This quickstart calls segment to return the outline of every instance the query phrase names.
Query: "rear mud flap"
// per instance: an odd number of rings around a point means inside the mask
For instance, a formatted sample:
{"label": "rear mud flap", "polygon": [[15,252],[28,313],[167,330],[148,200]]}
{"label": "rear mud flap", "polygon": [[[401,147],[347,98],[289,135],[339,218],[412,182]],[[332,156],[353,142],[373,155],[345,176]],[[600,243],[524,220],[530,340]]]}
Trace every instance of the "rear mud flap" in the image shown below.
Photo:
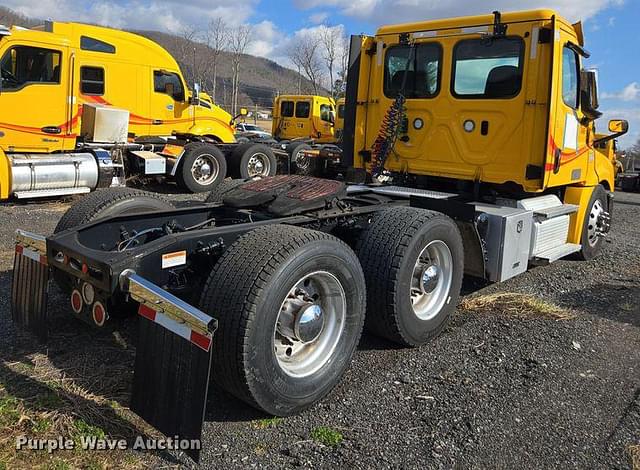
{"label": "rear mud flap", "polygon": [[11,297],[12,320],[19,326],[35,334],[40,342],[46,342],[48,335],[47,312],[48,285],[49,281],[49,268],[44,254],[46,243],[44,237],[19,230],[16,234],[16,240]]}
{"label": "rear mud flap", "polygon": [[136,354],[131,405],[131,410],[169,437],[192,442],[188,448],[180,448],[195,461],[199,461],[201,443],[200,441],[205,412],[211,366],[211,345],[213,332],[217,324],[215,320],[130,271],[123,273],[122,287],[132,298],[140,303],[139,336]]}

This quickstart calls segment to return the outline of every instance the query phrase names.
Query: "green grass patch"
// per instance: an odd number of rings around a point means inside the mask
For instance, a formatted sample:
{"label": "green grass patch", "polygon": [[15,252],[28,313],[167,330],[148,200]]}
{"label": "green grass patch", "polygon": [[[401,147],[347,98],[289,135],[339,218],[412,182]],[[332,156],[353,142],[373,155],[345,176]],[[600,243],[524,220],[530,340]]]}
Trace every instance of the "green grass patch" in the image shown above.
{"label": "green grass patch", "polygon": [[311,437],[316,441],[324,445],[333,447],[339,445],[343,440],[343,436],[340,432],[329,427],[324,426],[320,426],[313,429],[311,433]]}
{"label": "green grass patch", "polygon": [[0,398],[0,427],[10,426],[15,425],[19,421],[21,414],[19,407],[20,407],[20,401],[16,398],[12,396],[5,396]]}
{"label": "green grass patch", "polygon": [[51,429],[52,425],[53,424],[51,420],[47,418],[36,418],[33,424],[32,425],[32,431],[35,433],[45,433]]}
{"label": "green grass patch", "polygon": [[280,417],[272,417],[268,418],[265,418],[258,420],[254,422],[254,426],[259,429],[264,429],[274,427],[276,427],[284,421],[284,419]]}
{"label": "green grass patch", "polygon": [[89,437],[95,437],[101,439],[105,439],[105,433],[103,429],[97,426],[90,425],[83,420],[79,419],[74,422],[73,426],[74,428],[71,434],[72,438],[77,442],[78,442],[82,436]]}

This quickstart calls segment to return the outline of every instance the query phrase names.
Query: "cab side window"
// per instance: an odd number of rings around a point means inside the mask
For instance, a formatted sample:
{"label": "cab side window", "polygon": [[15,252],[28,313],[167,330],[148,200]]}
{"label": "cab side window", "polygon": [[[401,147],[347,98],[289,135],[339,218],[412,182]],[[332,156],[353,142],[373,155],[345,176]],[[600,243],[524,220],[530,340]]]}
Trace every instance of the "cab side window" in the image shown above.
{"label": "cab side window", "polygon": [[295,117],[298,118],[308,118],[310,114],[310,103],[306,101],[301,101],[296,103],[295,112]]}
{"label": "cab side window", "polygon": [[328,122],[333,122],[334,120],[332,117],[332,113],[334,112],[332,106],[327,104],[321,104],[320,107],[320,116],[321,120]]}
{"label": "cab side window", "polygon": [[493,39],[495,40],[478,39],[463,40],[457,43],[454,49],[452,95],[458,98],[503,99],[516,97],[521,90],[524,46],[522,39],[518,38]]}
{"label": "cab side window", "polygon": [[82,94],[98,96],[104,95],[105,87],[105,82],[104,69],[98,67],[82,66],[80,70],[80,85]]}
{"label": "cab side window", "polygon": [[344,104],[340,104],[338,107],[337,114],[339,119],[344,119],[344,114],[345,106]]}
{"label": "cab side window", "polygon": [[562,92],[563,100],[567,106],[576,109],[578,106],[578,86],[579,82],[578,77],[578,59],[576,53],[568,47],[563,47],[562,74]]}
{"label": "cab side window", "polygon": [[280,109],[280,113],[282,117],[293,117],[294,113],[294,102],[292,101],[282,101]]}
{"label": "cab side window", "polygon": [[31,84],[60,84],[61,52],[48,49],[25,46],[17,46],[8,50],[0,60],[0,66],[3,91],[17,90]]}
{"label": "cab side window", "polygon": [[175,100],[180,102],[185,101],[185,91],[181,79],[177,73],[162,71],[154,71],[154,91],[158,93],[162,93],[170,95]]}

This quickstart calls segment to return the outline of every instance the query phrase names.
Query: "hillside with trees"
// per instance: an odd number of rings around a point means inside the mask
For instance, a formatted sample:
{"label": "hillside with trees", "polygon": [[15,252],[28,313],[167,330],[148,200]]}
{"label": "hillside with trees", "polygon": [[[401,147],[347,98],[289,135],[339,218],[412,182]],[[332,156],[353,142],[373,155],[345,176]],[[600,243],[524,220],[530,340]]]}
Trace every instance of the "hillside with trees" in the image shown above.
{"label": "hillside with trees", "polygon": [[[177,35],[154,31],[132,31],[155,41],[164,47],[176,58],[190,86],[195,82],[200,83],[203,90],[211,95],[215,101],[230,112],[235,112],[240,106],[251,107],[270,108],[276,94],[301,93],[311,93],[315,90],[323,94],[328,94],[327,90],[295,71],[282,66],[271,60],[246,54],[254,34],[248,26],[229,27],[220,18],[212,21],[203,29],[188,29]],[[26,17],[0,5],[0,24],[32,27],[43,23],[42,20]]]}

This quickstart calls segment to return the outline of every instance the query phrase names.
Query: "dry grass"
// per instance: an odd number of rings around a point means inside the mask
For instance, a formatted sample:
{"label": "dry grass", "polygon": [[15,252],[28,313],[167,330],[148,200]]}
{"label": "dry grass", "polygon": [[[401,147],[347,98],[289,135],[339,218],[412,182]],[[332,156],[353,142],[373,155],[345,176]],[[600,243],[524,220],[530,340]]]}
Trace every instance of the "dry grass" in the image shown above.
{"label": "dry grass", "polygon": [[632,469],[635,470],[640,470],[640,444],[636,444],[638,445],[630,445],[627,449],[630,457]]}
{"label": "dry grass", "polygon": [[[17,468],[62,469],[82,468],[99,469],[123,468],[127,469],[151,467],[157,456],[126,450],[95,451],[82,449],[81,438],[85,436],[114,439],[125,439],[131,444],[137,435],[155,437],[161,436],[121,403],[127,403],[129,393],[125,374],[131,370],[131,364],[119,363],[116,349],[111,341],[98,339],[90,351],[72,351],[52,361],[46,354],[47,350],[11,357],[0,353],[0,459],[0,470]],[[72,439],[76,444],[74,450],[57,450],[52,453],[42,450],[16,449],[16,439],[20,436],[35,439],[55,439],[59,437]],[[101,358],[114,358],[113,362],[103,367],[95,362],[96,353]]]}
{"label": "dry grass", "polygon": [[576,314],[571,310],[561,307],[530,294],[514,293],[497,293],[491,294],[464,298],[460,304],[460,308],[467,313],[477,314],[482,313],[500,313],[511,317],[522,318],[544,318],[556,320],[569,320],[575,318]]}

